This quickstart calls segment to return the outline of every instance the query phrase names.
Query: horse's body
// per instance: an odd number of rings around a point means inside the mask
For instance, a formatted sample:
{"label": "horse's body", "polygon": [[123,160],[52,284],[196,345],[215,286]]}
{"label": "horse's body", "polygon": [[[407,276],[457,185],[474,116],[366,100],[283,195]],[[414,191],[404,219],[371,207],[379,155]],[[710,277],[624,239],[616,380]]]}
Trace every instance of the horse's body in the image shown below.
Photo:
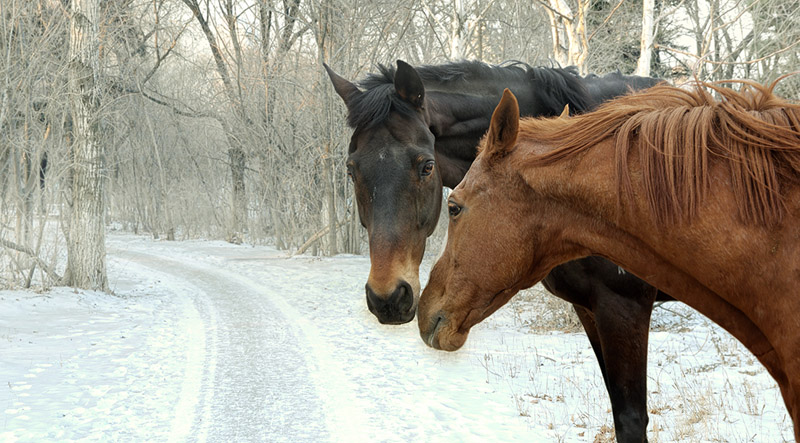
{"label": "horse's body", "polygon": [[[570,118],[520,121],[513,94],[506,93],[497,108],[479,156],[448,202],[451,219],[446,248],[433,270],[419,304],[419,325],[422,338],[433,347],[453,350],[463,345],[470,328],[507,302],[518,291],[541,281],[554,266],[587,255],[602,255],[700,311],[738,338],[765,366],[778,383],[795,426],[795,437],[800,440],[800,331],[798,286],[800,282],[800,107],[775,98],[770,89],[750,84],[742,93],[709,85],[725,97],[719,102],[701,88],[693,92],[665,86],[617,100],[592,113]],[[624,339],[610,345],[621,347],[637,346]]]}
{"label": "horse's body", "polygon": [[[361,222],[369,232],[371,268],[366,288],[368,307],[382,323],[404,323],[413,319],[419,292],[419,270],[426,239],[435,229],[441,204],[441,186],[453,188],[459,183],[475,158],[478,141],[488,128],[493,110],[505,87],[519,94],[522,114],[530,116],[553,116],[561,114],[566,104],[574,114],[587,111],[599,103],[627,92],[656,84],[656,79],[612,74],[580,78],[573,69],[532,68],[521,64],[495,68],[478,62],[463,62],[415,69],[399,61],[397,70],[381,66],[381,73],[367,77],[361,84],[363,90],[327,69],[335,88],[348,106],[348,122],[354,129],[349,150],[348,173],[354,182]],[[646,405],[646,356],[650,315],[655,297],[670,298],[631,274],[621,273],[614,263],[594,257],[557,267],[544,281],[546,288],[574,305],[595,352],[610,395],[619,441],[640,441],[644,439],[648,419]],[[627,337],[637,345],[625,349],[606,345]]]}

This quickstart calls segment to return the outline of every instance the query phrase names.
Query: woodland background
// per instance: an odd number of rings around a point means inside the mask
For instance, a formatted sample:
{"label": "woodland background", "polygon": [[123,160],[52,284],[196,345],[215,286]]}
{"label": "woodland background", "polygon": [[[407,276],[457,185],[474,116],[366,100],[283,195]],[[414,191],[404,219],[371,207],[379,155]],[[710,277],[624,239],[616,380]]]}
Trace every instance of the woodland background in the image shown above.
{"label": "woodland background", "polygon": [[[343,164],[351,130],[345,126],[345,108],[331,87],[321,63],[326,62],[345,78],[354,80],[400,58],[414,65],[474,58],[495,64],[512,59],[543,66],[576,65],[583,74],[619,71],[656,76],[678,84],[693,77],[705,80],[744,78],[766,83],[800,68],[800,1],[777,0],[71,0],[0,0],[0,288],[63,285],[106,290],[105,230],[121,229],[172,240],[203,238],[272,245],[283,250],[318,254],[363,253],[367,247]],[[780,84],[778,93],[792,100],[800,99],[800,79],[791,77]]]}

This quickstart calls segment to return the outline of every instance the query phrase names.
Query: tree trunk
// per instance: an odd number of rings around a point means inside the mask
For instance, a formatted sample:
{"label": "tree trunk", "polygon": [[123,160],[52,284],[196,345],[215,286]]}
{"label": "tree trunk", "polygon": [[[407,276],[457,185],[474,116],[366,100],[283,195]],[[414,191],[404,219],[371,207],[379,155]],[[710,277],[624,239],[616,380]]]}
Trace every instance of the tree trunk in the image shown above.
{"label": "tree trunk", "polygon": [[234,139],[229,142],[234,145],[228,149],[228,157],[231,165],[232,183],[233,192],[232,197],[233,201],[232,222],[233,232],[230,241],[239,244],[244,240],[244,234],[247,229],[247,199],[245,191],[245,180],[246,158],[245,154],[242,148],[238,147]]}
{"label": "tree trunk", "polygon": [[[550,22],[554,58],[562,65],[575,65],[583,75],[587,73],[586,60],[588,53],[588,40],[586,34],[586,14],[590,5],[589,0],[578,0],[577,5],[577,14],[575,14],[564,0],[549,0],[549,4],[543,4]],[[566,39],[561,39],[560,35],[563,31]],[[562,47],[562,42],[566,43],[567,47]]]}
{"label": "tree trunk", "polygon": [[[337,244],[337,217],[335,203],[335,190],[333,174],[333,161],[334,149],[329,141],[333,139],[333,114],[329,108],[325,111],[324,123],[325,127],[323,136],[326,141],[322,154],[323,170],[324,198],[323,207],[325,212],[323,216],[329,227],[328,238],[329,243],[328,248],[329,255],[334,255],[338,253]],[[327,4],[320,8],[323,12],[320,16],[316,32],[319,66],[327,60],[330,64],[335,45],[334,40],[336,35],[332,30],[334,26],[331,5]],[[333,103],[330,94],[330,88],[322,86],[321,91],[322,101],[327,108]],[[320,85],[327,85],[326,74],[320,69]]]}
{"label": "tree trunk", "polygon": [[323,160],[323,179],[325,183],[325,200],[327,208],[327,221],[329,228],[329,255],[334,255],[338,254],[337,241],[337,221],[335,201],[335,187],[333,170],[333,161],[330,142],[325,145],[325,152]]}
{"label": "tree trunk", "polygon": [[161,208],[162,217],[161,222],[168,241],[175,241],[174,235],[175,229],[168,199],[166,172],[162,162],[158,140],[155,131],[152,120],[147,113],[146,119],[149,132],[151,137],[153,154],[158,171],[159,182],[158,183],[158,204],[155,206]]}
{"label": "tree trunk", "polygon": [[640,44],[640,55],[638,59],[635,75],[644,76],[649,76],[651,64],[654,39],[654,18],[655,0],[643,0],[642,30]]}
{"label": "tree trunk", "polygon": [[73,126],[72,155],[72,190],[71,217],[67,242],[68,261],[66,278],[68,285],[79,288],[98,290],[108,290],[105,260],[104,176],[104,146],[98,139],[96,118],[99,106],[97,78],[100,68],[100,54],[98,26],[99,14],[98,0],[71,0],[68,83]]}
{"label": "tree trunk", "polygon": [[561,46],[560,37],[560,20],[555,16],[555,11],[547,7],[543,7],[544,10],[548,18],[550,25],[550,29],[552,49],[551,49],[553,58],[559,65],[567,65],[567,60],[566,55]]}
{"label": "tree trunk", "polygon": [[466,12],[464,2],[464,0],[453,0],[453,10],[450,47],[450,60],[460,60],[465,57],[467,32],[466,27]]}

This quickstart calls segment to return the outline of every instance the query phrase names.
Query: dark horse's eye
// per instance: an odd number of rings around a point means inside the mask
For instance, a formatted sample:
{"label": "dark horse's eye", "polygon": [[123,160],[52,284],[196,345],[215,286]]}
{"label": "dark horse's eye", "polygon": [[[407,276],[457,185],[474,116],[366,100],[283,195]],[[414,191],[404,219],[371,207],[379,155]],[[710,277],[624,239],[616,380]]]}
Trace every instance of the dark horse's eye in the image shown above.
{"label": "dark horse's eye", "polygon": [[352,171],[348,169],[347,172],[347,176],[348,178],[351,182],[354,181],[354,177]]}
{"label": "dark horse's eye", "polygon": [[451,218],[459,215],[462,209],[459,205],[449,200],[448,205],[448,211]]}
{"label": "dark horse's eye", "polygon": [[435,161],[431,160],[428,160],[423,166],[421,171],[421,175],[424,176],[429,176],[433,172],[435,165]]}

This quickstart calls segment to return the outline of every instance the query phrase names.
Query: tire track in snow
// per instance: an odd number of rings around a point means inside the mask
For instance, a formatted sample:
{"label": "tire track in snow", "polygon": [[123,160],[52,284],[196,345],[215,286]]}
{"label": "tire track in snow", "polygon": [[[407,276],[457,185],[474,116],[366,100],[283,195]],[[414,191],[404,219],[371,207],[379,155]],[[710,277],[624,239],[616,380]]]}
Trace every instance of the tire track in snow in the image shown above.
{"label": "tire track in snow", "polygon": [[[331,349],[313,324],[301,315],[276,292],[284,288],[271,288],[247,278],[197,261],[191,264],[166,256],[129,250],[114,254],[129,258],[164,275],[164,282],[177,278],[181,283],[170,283],[178,292],[195,292],[193,298],[207,326],[207,341],[202,388],[204,413],[200,414],[193,410],[201,402],[188,393],[179,400],[172,431],[177,440],[185,433],[187,416],[197,414],[190,434],[201,440],[256,438],[291,439],[348,441],[355,435],[364,435],[364,406],[358,404],[350,381],[336,363]],[[184,386],[189,393],[198,383],[185,380]],[[264,360],[282,368],[267,367],[258,362]],[[310,393],[307,388],[309,379],[313,385]],[[319,429],[320,420],[327,429]],[[271,404],[264,404],[267,398]]]}
{"label": "tire track in snow", "polygon": [[[281,296],[273,296],[269,299],[277,306],[286,317],[292,320],[298,337],[306,348],[312,350],[315,363],[310,362],[314,367],[312,374],[318,392],[321,396],[327,409],[326,420],[333,440],[348,442],[353,441],[354,436],[365,434],[367,420],[364,416],[365,405],[360,404],[354,392],[350,378],[346,376],[333,356],[331,347],[313,324],[290,305]],[[241,284],[248,286],[256,290],[266,290],[266,287],[248,278],[237,275],[228,275]],[[344,391],[347,398],[340,398]]]}
{"label": "tire track in snow", "polygon": [[[185,316],[177,326],[186,330],[186,334],[193,340],[188,340],[184,378],[181,383],[181,393],[174,410],[174,418],[171,423],[168,441],[186,441],[189,435],[193,435],[200,441],[206,441],[208,432],[208,425],[211,421],[211,408],[214,391],[213,383],[217,361],[217,314],[207,297],[197,296],[205,293],[201,288],[183,279],[175,281],[174,275],[164,272],[159,268],[152,266],[153,255],[130,252],[115,251],[114,259],[126,261],[126,266],[134,272],[138,269],[143,273],[157,277],[168,285],[171,292],[179,297],[176,301],[185,305],[182,311]],[[202,406],[202,410],[198,411],[198,406]]]}

